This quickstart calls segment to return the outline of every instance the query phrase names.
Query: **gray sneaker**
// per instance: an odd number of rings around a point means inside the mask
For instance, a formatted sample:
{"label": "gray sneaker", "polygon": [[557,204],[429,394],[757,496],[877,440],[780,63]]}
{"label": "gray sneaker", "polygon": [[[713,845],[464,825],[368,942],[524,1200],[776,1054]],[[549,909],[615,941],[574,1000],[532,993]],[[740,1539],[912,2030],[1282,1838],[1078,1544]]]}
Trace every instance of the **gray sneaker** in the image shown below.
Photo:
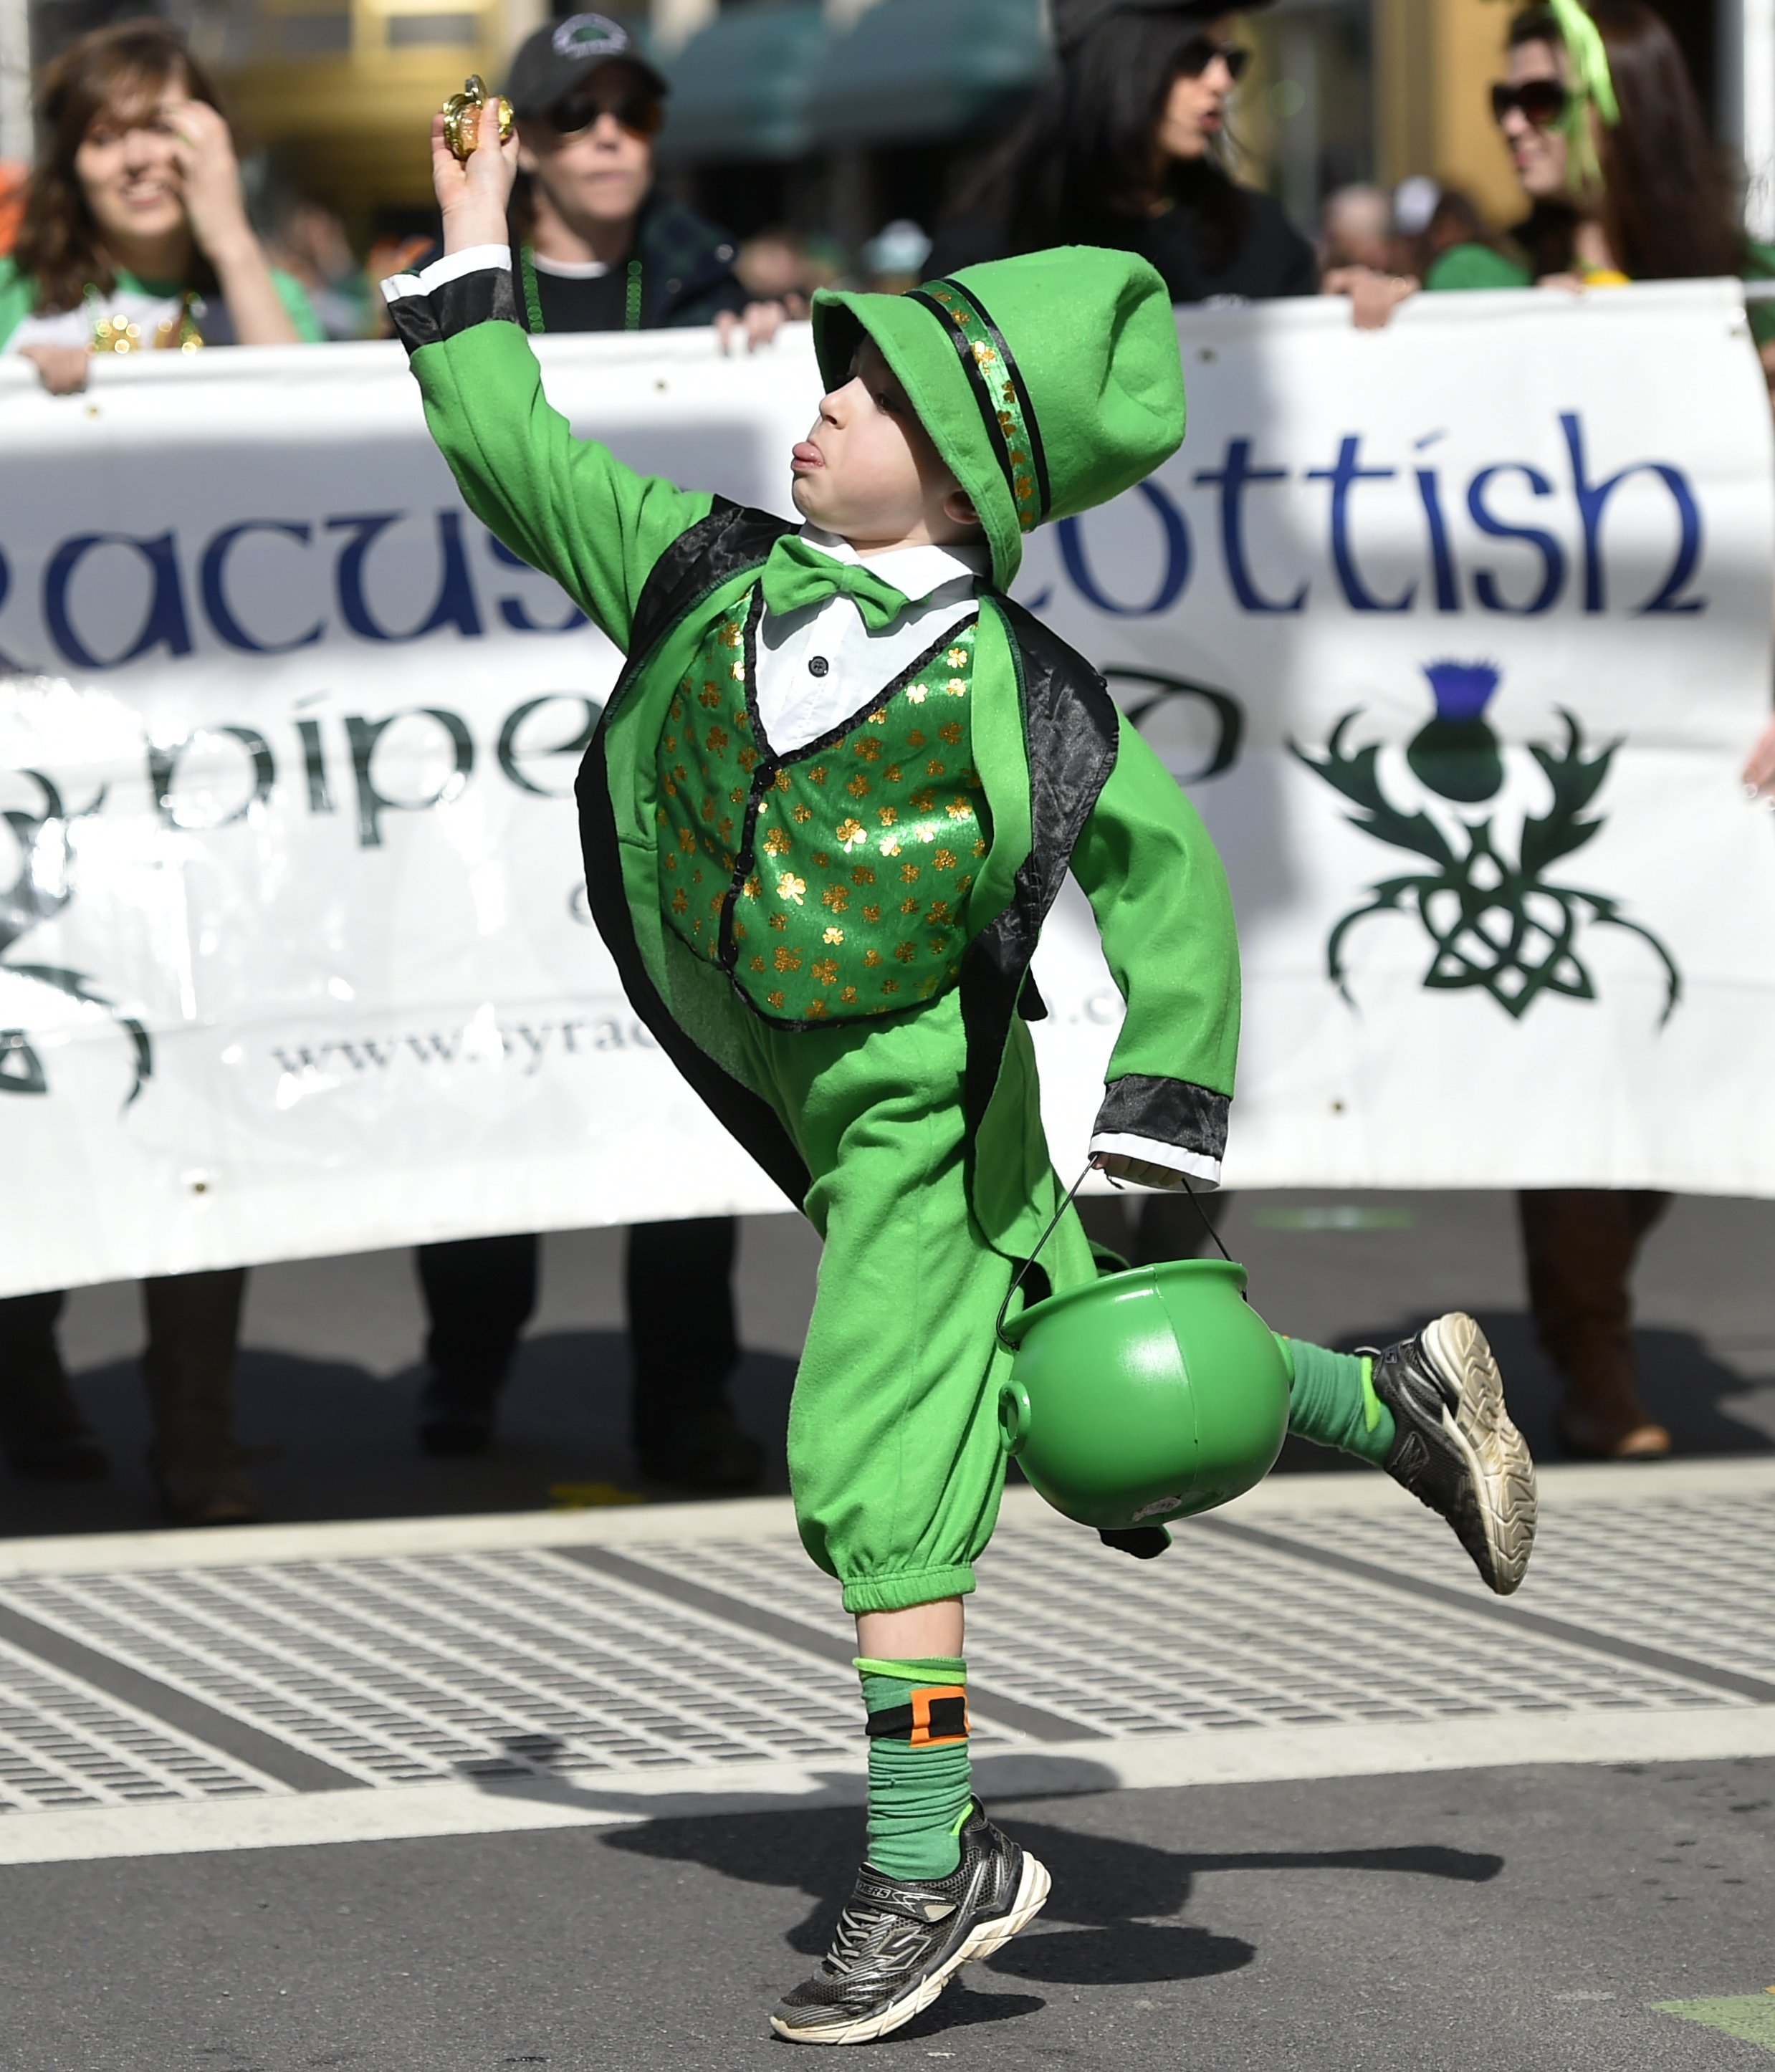
{"label": "gray sneaker", "polygon": [[895,1881],[864,1864],[818,1972],[787,1996],[770,2019],[776,2033],[792,2041],[832,2045],[872,2041],[904,2025],[937,1998],[962,1964],[995,1952],[1034,1918],[1048,1897],[1051,1881],[1043,1865],[993,1826],[976,1799],[961,1836],[961,1860],[956,1871],[941,1881]]}
{"label": "gray sneaker", "polygon": [[1532,1549],[1537,1517],[1536,1475],[1528,1449],[1505,1409],[1501,1375],[1485,1334],[1473,1318],[1456,1311],[1435,1319],[1415,1336],[1373,1354],[1374,1393],[1394,1413],[1398,1433],[1385,1468],[1402,1486],[1448,1520],[1489,1589],[1501,1596],[1515,1591],[1522,1580]]}

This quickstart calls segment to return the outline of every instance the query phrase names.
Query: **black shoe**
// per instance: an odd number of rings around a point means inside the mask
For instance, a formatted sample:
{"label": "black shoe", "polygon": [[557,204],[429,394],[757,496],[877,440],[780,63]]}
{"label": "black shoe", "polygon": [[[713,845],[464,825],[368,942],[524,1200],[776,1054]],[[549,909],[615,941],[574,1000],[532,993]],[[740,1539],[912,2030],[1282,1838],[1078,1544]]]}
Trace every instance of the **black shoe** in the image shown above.
{"label": "black shoe", "polygon": [[459,1457],[484,1453],[492,1444],[501,1377],[470,1379],[432,1372],[420,1397],[417,1430],[420,1445],[426,1452],[439,1457]]}
{"label": "black shoe", "polygon": [[838,1922],[832,1946],[817,1974],[786,1996],[770,2020],[776,2033],[795,2041],[834,2045],[871,2041],[902,2026],[937,1999],[961,1964],[992,1954],[1028,1925],[1044,1903],[1051,1883],[1044,1866],[993,1826],[976,1799],[961,1836],[961,1861],[953,1874],[935,1881],[892,1880],[865,1864]]}
{"label": "black shoe", "polygon": [[637,1441],[637,1458],[645,1477],[704,1493],[735,1493],[755,1487],[761,1478],[764,1464],[764,1448],[738,1425],[730,1408],[724,1404],[675,1418],[662,1433],[650,1434],[647,1441]]}
{"label": "black shoe", "polygon": [[1431,1322],[1416,1337],[1373,1354],[1374,1393],[1394,1414],[1398,1435],[1384,1466],[1397,1482],[1448,1521],[1489,1587],[1500,1595],[1513,1593],[1522,1581],[1532,1548],[1538,1513],[1534,1462],[1505,1408],[1501,1375],[1484,1334],[1473,1318],[1456,1311]]}

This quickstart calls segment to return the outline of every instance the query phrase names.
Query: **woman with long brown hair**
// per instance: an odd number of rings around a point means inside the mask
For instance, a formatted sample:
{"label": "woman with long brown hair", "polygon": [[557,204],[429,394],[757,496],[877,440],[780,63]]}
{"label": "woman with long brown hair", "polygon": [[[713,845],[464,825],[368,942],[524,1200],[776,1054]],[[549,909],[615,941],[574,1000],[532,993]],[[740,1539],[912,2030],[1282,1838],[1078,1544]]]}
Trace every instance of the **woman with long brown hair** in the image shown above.
{"label": "woman with long brown hair", "polygon": [[[1712,142],[1680,49],[1665,22],[1641,0],[1556,0],[1520,12],[1509,30],[1506,77],[1492,88],[1493,108],[1531,208],[1504,249],[1470,240],[1443,253],[1421,284],[1431,292],[1531,286],[1580,292],[1665,279],[1775,277],[1775,251],[1750,239],[1741,225],[1730,168]],[[1530,1301],[1541,1341],[1566,1383],[1559,1427],[1567,1450],[1584,1457],[1648,1460],[1669,1453],[1671,1438],[1641,1404],[1632,1345],[1630,1277],[1641,1243],[1671,1198],[1658,1191],[1563,1188],[1524,1190],[1518,1197]],[[1358,324],[1378,326],[1419,283],[1373,274],[1335,277],[1327,286],[1351,292]],[[1775,304],[1752,304],[1748,319],[1766,371],[1775,382]],[[1744,775],[1748,788],[1775,790],[1775,728],[1754,751]]]}
{"label": "woman with long brown hair", "polygon": [[54,393],[84,388],[90,354],[228,343],[274,344],[319,342],[323,335],[299,283],[271,268],[249,220],[232,136],[213,84],[175,33],[161,23],[141,19],[88,34],[44,69],[36,100],[44,144],[27,190],[21,228],[11,258],[0,262],[0,348],[31,357]]}

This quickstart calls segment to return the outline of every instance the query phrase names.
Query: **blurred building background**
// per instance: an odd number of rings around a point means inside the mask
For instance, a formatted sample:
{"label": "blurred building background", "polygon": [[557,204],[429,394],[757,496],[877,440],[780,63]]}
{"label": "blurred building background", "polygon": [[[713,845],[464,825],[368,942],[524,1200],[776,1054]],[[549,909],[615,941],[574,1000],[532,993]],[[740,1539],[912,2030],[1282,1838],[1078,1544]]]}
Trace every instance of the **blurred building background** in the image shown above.
{"label": "blurred building background", "polygon": [[[645,23],[675,84],[661,161],[683,195],[742,236],[779,224],[829,237],[850,253],[892,220],[933,224],[958,179],[1011,117],[1049,61],[1043,0],[603,0],[603,10]],[[420,227],[430,199],[423,131],[430,111],[473,69],[497,80],[515,41],[550,12],[549,0],[155,0],[224,75],[247,130],[290,180],[339,212],[355,240]],[[1312,228],[1326,193],[1355,181],[1397,184],[1419,175],[1464,191],[1497,224],[1520,212],[1518,191],[1491,121],[1484,88],[1497,73],[1509,0],[1278,0],[1242,31],[1259,55],[1238,105],[1244,178],[1272,189],[1303,227]],[[1709,99],[1718,134],[1760,172],[1775,160],[1775,0],[1657,0],[1682,42]],[[89,26],[150,9],[138,0],[0,0],[0,159],[28,155],[26,53],[38,62]],[[1765,175],[1752,199],[1760,224],[1775,203]]]}

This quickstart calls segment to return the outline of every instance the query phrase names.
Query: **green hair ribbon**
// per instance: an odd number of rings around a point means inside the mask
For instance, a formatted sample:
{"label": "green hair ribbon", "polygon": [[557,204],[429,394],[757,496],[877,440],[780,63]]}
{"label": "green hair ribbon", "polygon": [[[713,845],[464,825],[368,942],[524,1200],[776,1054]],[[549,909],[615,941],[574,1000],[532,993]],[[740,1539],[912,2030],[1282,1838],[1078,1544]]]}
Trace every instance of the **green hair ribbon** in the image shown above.
{"label": "green hair ribbon", "polygon": [[1575,155],[1583,185],[1593,188],[1601,183],[1601,171],[1588,119],[1589,109],[1593,105],[1607,126],[1619,126],[1621,111],[1603,37],[1595,19],[1579,0],[1548,0],[1569,56],[1577,84],[1560,126]]}

